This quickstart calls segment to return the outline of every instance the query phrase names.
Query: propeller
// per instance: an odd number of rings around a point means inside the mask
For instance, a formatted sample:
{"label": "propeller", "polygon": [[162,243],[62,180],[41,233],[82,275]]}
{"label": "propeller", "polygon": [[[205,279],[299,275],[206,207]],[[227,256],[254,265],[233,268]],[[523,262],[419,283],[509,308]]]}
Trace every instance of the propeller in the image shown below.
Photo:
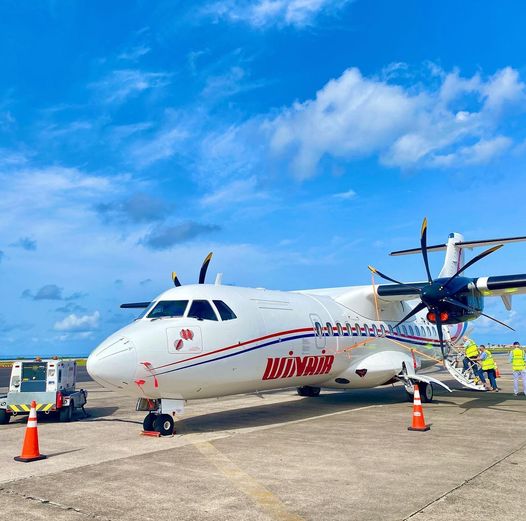
{"label": "propeller", "polygon": [[428,319],[436,324],[438,333],[442,357],[446,357],[442,326],[448,323],[448,311],[451,312],[451,306],[468,311],[470,313],[484,316],[512,330],[514,329],[495,318],[483,313],[482,310],[459,301],[458,296],[467,292],[467,287],[471,280],[465,277],[459,277],[462,272],[482,259],[501,248],[503,244],[491,247],[475,257],[463,266],[452,276],[447,279],[433,279],[430,270],[428,258],[427,233],[427,218],[424,218],[421,229],[420,248],[428,280],[428,284],[418,284],[422,287],[416,287],[399,281],[382,273],[372,266],[368,266],[371,272],[386,280],[413,290],[415,294],[415,298],[420,297],[421,302],[395,325],[397,327],[424,309],[428,308]]}
{"label": "propeller", "polygon": [[496,322],[505,327],[513,331],[515,331],[516,330],[507,324],[491,316],[477,310],[476,309],[466,305],[454,299],[445,297],[444,301],[445,301],[457,306],[458,307],[465,309],[471,312],[477,312],[481,315],[491,320]]}
{"label": "propeller", "polygon": [[[204,284],[208,267],[213,256],[213,252],[210,252],[206,257],[202,264],[199,275],[198,284]],[[179,287],[182,285],[179,279],[176,272],[172,272],[172,280],[175,287]]]}
{"label": "propeller", "polygon": [[178,278],[176,272],[172,272],[172,280],[174,284],[175,287],[180,287],[181,285],[181,283]]}
{"label": "propeller", "polygon": [[211,251],[207,256],[203,262],[200,272],[199,277],[199,284],[204,284],[207,270],[210,262],[212,258],[213,254]]}

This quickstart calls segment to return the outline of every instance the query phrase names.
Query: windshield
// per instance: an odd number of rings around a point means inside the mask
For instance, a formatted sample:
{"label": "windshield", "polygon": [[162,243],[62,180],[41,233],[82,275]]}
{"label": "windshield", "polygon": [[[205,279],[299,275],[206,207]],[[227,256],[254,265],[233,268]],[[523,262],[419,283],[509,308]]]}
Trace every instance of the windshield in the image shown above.
{"label": "windshield", "polygon": [[195,318],[199,320],[208,320],[219,321],[215,313],[210,304],[207,300],[194,300],[188,314],[188,318]]}
{"label": "windshield", "polygon": [[148,318],[175,317],[179,317],[183,316],[187,306],[189,300],[179,300],[175,301],[159,301],[152,311],[148,314]]}
{"label": "windshield", "polygon": [[46,381],[47,363],[31,362],[22,364],[22,374],[21,391],[25,392],[32,391],[36,392],[38,391],[46,391]]}
{"label": "windshield", "polygon": [[146,316],[152,309],[155,305],[156,304],[155,302],[151,302],[137,317],[135,320],[141,319],[142,318]]}

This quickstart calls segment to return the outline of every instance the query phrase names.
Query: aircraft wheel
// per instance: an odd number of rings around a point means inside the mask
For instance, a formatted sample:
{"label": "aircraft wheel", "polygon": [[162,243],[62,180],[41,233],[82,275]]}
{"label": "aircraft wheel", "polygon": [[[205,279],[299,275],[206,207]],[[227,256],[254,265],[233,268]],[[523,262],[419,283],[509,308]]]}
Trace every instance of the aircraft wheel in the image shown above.
{"label": "aircraft wheel", "polygon": [[428,403],[432,402],[434,394],[432,384],[422,382],[420,383],[419,384],[419,389],[421,397],[421,401],[424,403]]}
{"label": "aircraft wheel", "polygon": [[146,431],[153,431],[154,429],[153,427],[155,419],[158,416],[152,413],[148,413],[145,417],[143,421],[143,430]]}
{"label": "aircraft wheel", "polygon": [[299,396],[312,397],[318,397],[320,394],[321,389],[319,387],[303,386],[296,389]]}
{"label": "aircraft wheel", "polygon": [[9,423],[10,419],[10,416],[5,409],[0,409],[0,424],[5,424]]}
{"label": "aircraft wheel", "polygon": [[157,416],[154,420],[153,425],[153,430],[160,433],[162,437],[163,436],[168,436],[174,434],[174,421],[171,415],[166,414],[162,414]]}

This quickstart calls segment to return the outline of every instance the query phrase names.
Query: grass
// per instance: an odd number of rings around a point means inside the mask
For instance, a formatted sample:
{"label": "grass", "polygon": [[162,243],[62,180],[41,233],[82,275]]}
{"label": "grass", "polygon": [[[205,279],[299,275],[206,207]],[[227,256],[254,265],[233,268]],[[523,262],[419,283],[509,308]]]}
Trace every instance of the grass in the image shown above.
{"label": "grass", "polygon": [[[68,360],[75,359],[77,363],[77,366],[85,366],[88,359],[84,358],[64,358],[64,360]],[[4,360],[0,361],[0,368],[11,368],[13,364],[14,360]],[[23,358],[21,358],[17,360],[26,360]]]}

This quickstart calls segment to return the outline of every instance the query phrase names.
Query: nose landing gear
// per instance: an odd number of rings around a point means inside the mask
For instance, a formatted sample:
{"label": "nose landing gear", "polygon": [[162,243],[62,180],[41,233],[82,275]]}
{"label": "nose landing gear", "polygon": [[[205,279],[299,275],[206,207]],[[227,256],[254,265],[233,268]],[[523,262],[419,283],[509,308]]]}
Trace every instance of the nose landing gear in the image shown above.
{"label": "nose landing gear", "polygon": [[170,436],[175,434],[174,421],[173,417],[168,414],[162,414],[150,413],[146,415],[143,421],[143,430],[146,432],[157,432],[161,436]]}
{"label": "nose landing gear", "polygon": [[139,398],[136,407],[136,411],[149,411],[143,421],[143,433],[153,435],[156,433],[161,436],[170,436],[175,434],[174,421],[175,414],[182,414],[184,411],[184,403],[182,400],[170,399],[157,399]]}

